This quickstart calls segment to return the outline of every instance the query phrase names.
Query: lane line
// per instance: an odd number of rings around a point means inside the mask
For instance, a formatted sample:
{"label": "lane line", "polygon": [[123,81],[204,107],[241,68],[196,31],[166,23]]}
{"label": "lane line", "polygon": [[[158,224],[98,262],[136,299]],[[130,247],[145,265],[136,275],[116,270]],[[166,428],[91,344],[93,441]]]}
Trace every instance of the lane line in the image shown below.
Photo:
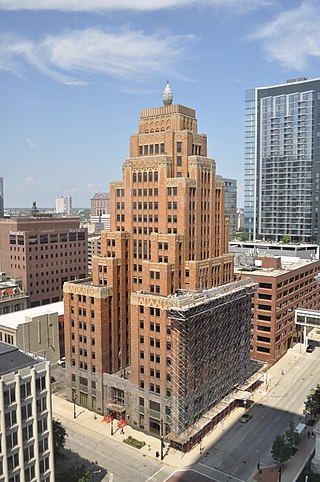
{"label": "lane line", "polygon": [[157,475],[159,473],[164,469],[166,468],[166,466],[162,466],[160,469],[147,479],[146,480],[145,482],[147,482],[153,479],[153,477]]}

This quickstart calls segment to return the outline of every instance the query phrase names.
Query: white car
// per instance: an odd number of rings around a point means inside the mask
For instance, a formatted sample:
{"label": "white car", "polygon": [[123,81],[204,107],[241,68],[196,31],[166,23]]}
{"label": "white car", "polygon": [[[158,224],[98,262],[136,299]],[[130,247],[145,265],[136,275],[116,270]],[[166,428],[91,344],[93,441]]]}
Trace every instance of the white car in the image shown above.
{"label": "white car", "polygon": [[65,357],[63,357],[59,360],[58,361],[58,365],[64,368],[65,368],[66,363],[65,361]]}

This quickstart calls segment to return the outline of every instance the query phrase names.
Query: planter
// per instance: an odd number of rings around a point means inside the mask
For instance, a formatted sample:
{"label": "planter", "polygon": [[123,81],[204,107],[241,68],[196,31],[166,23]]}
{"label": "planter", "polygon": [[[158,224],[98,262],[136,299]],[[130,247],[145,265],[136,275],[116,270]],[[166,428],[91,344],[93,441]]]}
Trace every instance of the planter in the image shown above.
{"label": "planter", "polygon": [[123,442],[135,448],[140,449],[146,445],[147,444],[143,441],[140,441],[130,436],[127,437],[127,438],[123,440]]}

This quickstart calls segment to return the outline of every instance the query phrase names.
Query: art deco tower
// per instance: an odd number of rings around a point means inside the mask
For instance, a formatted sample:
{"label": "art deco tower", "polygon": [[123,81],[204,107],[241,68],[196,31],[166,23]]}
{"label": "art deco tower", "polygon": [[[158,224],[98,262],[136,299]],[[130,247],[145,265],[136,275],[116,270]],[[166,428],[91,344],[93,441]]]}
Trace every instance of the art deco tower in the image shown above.
{"label": "art deco tower", "polygon": [[[233,282],[233,256],[228,253],[228,226],[224,223],[223,182],[216,182],[216,162],[207,156],[207,135],[197,133],[197,121],[194,110],[177,104],[173,106],[171,89],[168,83],[163,96],[164,106],[141,111],[137,134],[130,136],[130,158],[123,163],[122,180],[110,183],[110,202],[111,232],[101,232],[101,256],[93,257],[93,281],[65,283],[65,308],[67,351],[70,381],[75,394],[86,392],[85,403],[101,412],[109,410],[138,414],[138,408],[128,401],[129,394],[135,393],[135,403],[152,405],[154,410],[170,410],[171,396],[175,396],[172,386],[173,373],[184,369],[177,366],[183,335],[171,324],[170,309],[175,299]],[[159,422],[141,419],[138,426],[143,430],[159,432]],[[97,405],[91,403],[92,393],[89,388],[93,381],[96,388]],[[212,349],[209,339],[212,334],[208,332],[208,348]],[[120,370],[121,379],[112,374]],[[98,381],[103,385],[98,395]],[[248,319],[250,323],[250,301]],[[245,358],[247,364],[249,350]],[[86,346],[82,343],[85,336]],[[238,380],[232,380],[233,386]]]}

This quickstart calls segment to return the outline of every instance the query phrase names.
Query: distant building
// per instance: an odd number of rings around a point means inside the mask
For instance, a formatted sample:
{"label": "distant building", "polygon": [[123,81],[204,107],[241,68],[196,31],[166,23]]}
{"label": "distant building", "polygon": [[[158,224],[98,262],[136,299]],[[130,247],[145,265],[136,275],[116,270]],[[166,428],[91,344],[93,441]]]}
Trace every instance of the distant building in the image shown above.
{"label": "distant building", "polygon": [[63,305],[63,301],[44,306],[36,307],[0,316],[0,341],[2,341],[16,346],[24,351],[43,356],[48,360],[52,362],[57,362],[64,352],[64,341],[63,339],[60,347],[60,333],[59,326],[63,321],[64,310]]}
{"label": "distant building", "polygon": [[57,214],[60,214],[71,215],[72,211],[72,197],[70,196],[61,196],[56,198],[56,207],[55,209]]}
{"label": "distant building", "polygon": [[274,364],[299,340],[295,323],[295,309],[300,308],[320,310],[320,288],[317,281],[317,277],[320,270],[320,261],[310,261],[287,257],[255,257],[252,264],[244,264],[236,265],[235,273],[242,278],[252,277],[259,285],[258,290],[252,301],[251,320],[251,359]]}
{"label": "distant building", "polygon": [[244,229],[244,209],[242,208],[237,208],[237,231],[243,231]]}
{"label": "distant building", "polygon": [[217,181],[222,181],[224,185],[224,216],[229,219],[228,224],[229,234],[229,238],[235,235],[237,231],[237,181],[234,179],[225,178],[221,176],[216,176]]}
{"label": "distant building", "polygon": [[237,260],[239,257],[248,256],[254,257],[259,256],[263,257],[266,256],[279,256],[296,257],[308,260],[319,260],[319,245],[315,244],[307,244],[299,243],[295,244],[289,243],[280,243],[257,241],[230,241],[229,244],[230,252],[234,254]]}
{"label": "distant building", "polygon": [[99,256],[101,255],[101,236],[97,234],[93,235],[88,235],[88,272],[92,274],[92,260],[94,255]]}
{"label": "distant building", "polygon": [[0,453],[0,482],[17,481],[36,481],[55,482],[51,399],[50,386],[50,363],[39,357],[24,353],[16,347],[0,342],[0,436],[1,440]]}
{"label": "distant building", "polygon": [[103,230],[110,231],[110,193],[96,193],[91,199],[90,222],[94,224],[95,228],[95,233],[99,233]]}
{"label": "distant building", "polygon": [[0,177],[0,218],[4,216],[4,192],[3,177]]}
{"label": "distant building", "polygon": [[251,239],[271,240],[278,242],[288,235],[293,242],[312,243],[320,244],[320,198],[319,194],[320,188],[320,110],[319,96],[320,92],[320,78],[314,79],[298,78],[289,80],[285,83],[246,90],[245,117],[245,182],[244,189],[245,228]]}
{"label": "distant building", "polygon": [[58,218],[35,217],[31,218],[22,218],[0,219],[0,264],[2,268],[8,275],[22,278],[22,289],[28,293],[30,300],[31,307],[61,301],[63,294],[63,282],[74,279],[85,278],[87,274],[87,230],[79,227],[79,218],[74,217]]}
{"label": "distant building", "polygon": [[15,279],[8,276],[4,273],[0,272],[0,315],[15,312],[26,309],[28,305],[28,300],[29,298],[26,292],[21,289],[21,279],[19,283]]}

